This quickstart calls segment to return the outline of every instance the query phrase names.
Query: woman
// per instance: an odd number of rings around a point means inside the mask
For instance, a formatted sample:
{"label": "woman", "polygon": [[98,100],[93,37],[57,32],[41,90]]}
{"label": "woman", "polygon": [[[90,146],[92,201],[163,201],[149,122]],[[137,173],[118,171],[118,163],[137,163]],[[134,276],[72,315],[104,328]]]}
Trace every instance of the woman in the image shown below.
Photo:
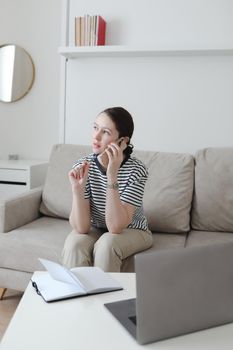
{"label": "woman", "polygon": [[122,263],[125,258],[138,252],[149,248],[152,244],[152,235],[148,228],[148,223],[143,213],[142,204],[144,188],[148,175],[147,169],[141,161],[131,156],[132,148],[130,141],[134,128],[133,120],[129,112],[121,107],[107,108],[98,115],[94,124],[92,148],[93,154],[84,157],[77,162],[69,173],[69,177],[72,189],[73,201],[70,217],[70,223],[73,229],[65,241],[63,252],[63,264],[70,268],[77,266],[87,266],[92,265],[97,266],[108,272],[120,272]]}

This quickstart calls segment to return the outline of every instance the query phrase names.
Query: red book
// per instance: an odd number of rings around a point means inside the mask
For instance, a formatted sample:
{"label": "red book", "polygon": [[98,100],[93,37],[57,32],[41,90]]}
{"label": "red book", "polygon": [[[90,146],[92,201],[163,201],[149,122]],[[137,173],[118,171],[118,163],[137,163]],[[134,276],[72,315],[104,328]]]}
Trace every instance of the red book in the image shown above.
{"label": "red book", "polygon": [[106,26],[106,21],[100,16],[98,16],[97,19],[96,37],[96,45],[105,45]]}

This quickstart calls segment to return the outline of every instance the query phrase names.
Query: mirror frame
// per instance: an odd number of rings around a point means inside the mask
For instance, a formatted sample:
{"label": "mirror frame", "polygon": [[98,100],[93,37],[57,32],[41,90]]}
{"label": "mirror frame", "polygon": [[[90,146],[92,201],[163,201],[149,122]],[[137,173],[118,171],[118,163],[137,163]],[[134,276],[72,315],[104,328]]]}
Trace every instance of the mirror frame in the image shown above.
{"label": "mirror frame", "polygon": [[[28,58],[30,63],[31,63],[32,73],[32,74],[31,78],[30,83],[27,87],[20,95],[20,96],[14,99],[9,100],[11,101],[6,101],[2,99],[1,100],[1,95],[0,98],[0,102],[7,103],[12,103],[18,101],[27,95],[28,93],[31,89],[35,80],[35,66],[31,56],[24,48],[16,44],[11,44],[13,43],[9,44],[0,45],[0,50],[5,47],[12,46],[16,47],[20,49],[25,53]],[[1,76],[0,78],[1,80]]]}

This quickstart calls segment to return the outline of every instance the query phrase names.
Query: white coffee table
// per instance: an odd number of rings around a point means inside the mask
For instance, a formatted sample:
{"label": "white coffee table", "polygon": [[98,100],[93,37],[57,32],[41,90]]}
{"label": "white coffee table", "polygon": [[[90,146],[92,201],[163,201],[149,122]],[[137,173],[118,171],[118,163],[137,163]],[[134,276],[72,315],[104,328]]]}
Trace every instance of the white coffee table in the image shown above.
{"label": "white coffee table", "polygon": [[0,345],[0,350],[44,350],[51,349],[62,350],[66,349],[85,350],[104,349],[119,350],[123,349],[132,350],[144,348],[146,349],[171,350],[218,350],[233,349],[233,324],[223,326],[151,344],[140,346],[108,311],[103,304],[109,302],[135,297],[135,274],[131,273],[116,273],[111,275],[123,285],[124,290],[85,297],[78,298],[47,304],[41,297],[37,295],[30,283],[4,336]]}

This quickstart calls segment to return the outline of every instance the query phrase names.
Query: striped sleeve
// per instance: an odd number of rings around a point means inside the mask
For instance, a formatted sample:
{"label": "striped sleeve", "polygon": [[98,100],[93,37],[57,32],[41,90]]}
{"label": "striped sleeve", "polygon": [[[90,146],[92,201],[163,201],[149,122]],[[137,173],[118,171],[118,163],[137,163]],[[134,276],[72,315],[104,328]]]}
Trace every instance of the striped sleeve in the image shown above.
{"label": "striped sleeve", "polygon": [[144,164],[137,160],[135,162],[134,160],[134,165],[130,172],[130,174],[127,183],[124,190],[121,194],[121,200],[128,203],[138,207],[142,206],[144,191],[145,186],[148,176],[148,172]]}

